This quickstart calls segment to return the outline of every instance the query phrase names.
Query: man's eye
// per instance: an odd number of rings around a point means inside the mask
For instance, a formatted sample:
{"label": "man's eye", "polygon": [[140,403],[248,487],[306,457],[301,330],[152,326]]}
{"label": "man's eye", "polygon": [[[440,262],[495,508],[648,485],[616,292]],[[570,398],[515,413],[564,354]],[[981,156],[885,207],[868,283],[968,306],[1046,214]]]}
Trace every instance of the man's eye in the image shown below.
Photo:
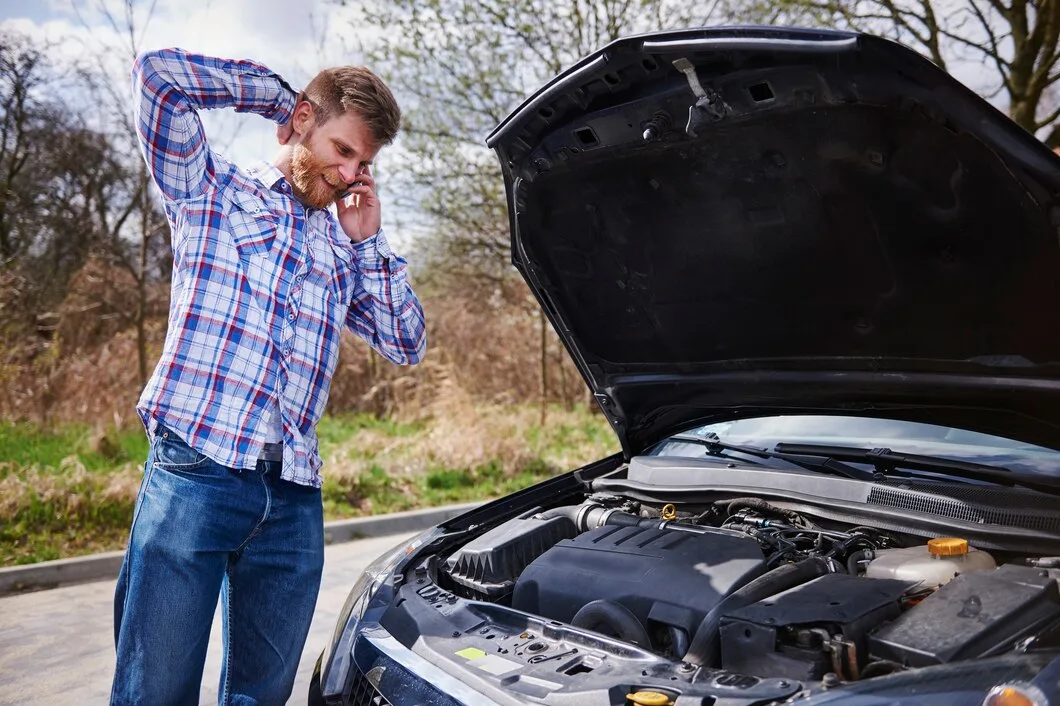
{"label": "man's eye", "polygon": [[342,146],[340,146],[338,150],[341,155],[345,157],[350,155],[351,152],[349,148]]}

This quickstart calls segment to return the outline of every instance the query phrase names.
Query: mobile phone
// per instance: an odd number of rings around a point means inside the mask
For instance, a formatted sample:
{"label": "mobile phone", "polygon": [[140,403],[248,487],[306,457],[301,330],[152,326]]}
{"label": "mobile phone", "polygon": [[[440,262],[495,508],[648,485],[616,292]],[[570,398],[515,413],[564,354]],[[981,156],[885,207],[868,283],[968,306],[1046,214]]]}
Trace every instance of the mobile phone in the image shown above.
{"label": "mobile phone", "polygon": [[363,185],[363,182],[359,181],[356,181],[349,185],[348,189],[341,194],[338,198],[338,200],[344,199],[349,196],[353,188]]}

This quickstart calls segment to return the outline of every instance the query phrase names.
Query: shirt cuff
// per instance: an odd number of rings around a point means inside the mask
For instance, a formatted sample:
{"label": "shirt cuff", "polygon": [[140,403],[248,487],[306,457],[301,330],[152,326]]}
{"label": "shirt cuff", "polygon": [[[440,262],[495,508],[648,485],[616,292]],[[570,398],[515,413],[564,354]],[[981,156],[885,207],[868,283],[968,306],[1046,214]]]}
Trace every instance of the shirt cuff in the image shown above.
{"label": "shirt cuff", "polygon": [[376,234],[351,245],[362,268],[371,269],[381,269],[394,255],[381,227]]}
{"label": "shirt cuff", "polygon": [[276,106],[271,115],[266,116],[281,125],[285,124],[290,120],[293,115],[294,109],[297,103],[297,93],[279,76],[274,74],[274,77],[278,79],[282,87]]}

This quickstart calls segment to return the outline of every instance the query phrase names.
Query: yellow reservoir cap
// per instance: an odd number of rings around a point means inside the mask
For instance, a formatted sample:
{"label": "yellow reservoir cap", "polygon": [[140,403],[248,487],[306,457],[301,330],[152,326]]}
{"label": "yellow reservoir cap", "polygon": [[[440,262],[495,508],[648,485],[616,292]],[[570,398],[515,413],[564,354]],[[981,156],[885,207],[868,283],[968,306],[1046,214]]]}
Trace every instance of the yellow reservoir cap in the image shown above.
{"label": "yellow reservoir cap", "polygon": [[936,538],[928,541],[928,549],[931,554],[935,556],[953,556],[966,555],[969,551],[969,545],[967,539],[957,538]]}
{"label": "yellow reservoir cap", "polygon": [[638,706],[669,706],[673,703],[668,695],[659,692],[649,691],[638,692],[627,694],[627,699]]}
{"label": "yellow reservoir cap", "polygon": [[1003,685],[993,688],[983,702],[983,706],[1048,706],[1048,701],[1043,693],[1035,687],[1028,685]]}

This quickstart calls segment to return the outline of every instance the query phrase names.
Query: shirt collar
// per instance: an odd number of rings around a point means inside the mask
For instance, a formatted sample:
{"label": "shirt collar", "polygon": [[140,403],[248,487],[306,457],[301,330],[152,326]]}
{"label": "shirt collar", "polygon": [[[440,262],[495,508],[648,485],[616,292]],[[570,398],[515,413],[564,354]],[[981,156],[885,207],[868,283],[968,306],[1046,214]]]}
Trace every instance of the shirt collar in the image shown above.
{"label": "shirt collar", "polygon": [[[349,265],[353,256],[351,241],[341,232],[337,222],[326,209],[313,209],[306,207],[308,217],[318,219],[318,225],[327,235],[332,244],[337,255],[345,264]],[[271,162],[261,161],[248,168],[248,174],[270,189],[293,197],[290,186],[282,172]]]}
{"label": "shirt collar", "polygon": [[251,167],[248,171],[251,176],[270,189],[275,190],[288,195],[292,193],[289,185],[283,174],[274,164],[264,161],[260,161]]}

